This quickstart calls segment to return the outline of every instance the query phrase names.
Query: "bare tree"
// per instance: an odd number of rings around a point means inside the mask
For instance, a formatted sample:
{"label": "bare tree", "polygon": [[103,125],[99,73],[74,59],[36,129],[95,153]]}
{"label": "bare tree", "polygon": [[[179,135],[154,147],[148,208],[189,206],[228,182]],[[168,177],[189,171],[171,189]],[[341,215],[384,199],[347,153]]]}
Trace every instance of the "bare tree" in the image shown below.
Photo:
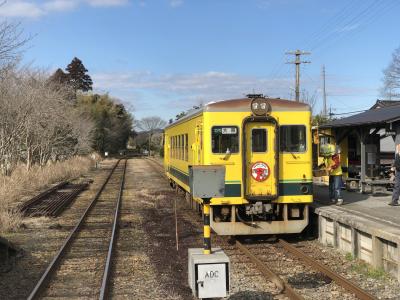
{"label": "bare tree", "polygon": [[148,132],[149,136],[149,141],[148,139],[149,147],[149,156],[150,154],[151,144],[152,138],[156,129],[162,129],[166,126],[167,122],[157,116],[154,116],[150,117],[146,117],[142,119],[138,122],[138,127],[143,130]]}
{"label": "bare tree", "polygon": [[19,162],[24,162],[28,170],[32,164],[36,163],[42,166],[52,159],[67,158],[79,152],[87,151],[90,143],[90,133],[93,126],[93,122],[83,117],[68,99],[68,90],[53,87],[49,82],[47,76],[44,72],[27,70],[19,71],[8,68],[0,71],[0,122],[0,164],[2,173],[9,174],[13,167]]}
{"label": "bare tree", "polygon": [[384,75],[383,80],[383,86],[381,90],[381,94],[386,98],[390,99],[395,98],[400,98],[400,47],[395,49],[392,55],[392,60],[389,64],[387,68],[383,70]]}
{"label": "bare tree", "polygon": [[313,94],[311,94],[306,90],[302,90],[301,96],[301,100],[302,102],[308,104],[310,107],[312,115],[314,111],[317,99],[317,90],[316,92],[315,90]]}
{"label": "bare tree", "polygon": [[[20,23],[11,23],[4,21],[0,23],[0,67],[4,67],[8,65],[13,63],[18,60],[23,50],[23,46],[32,38],[27,38],[23,37],[23,30],[21,27]],[[0,3],[0,8],[2,6]]]}

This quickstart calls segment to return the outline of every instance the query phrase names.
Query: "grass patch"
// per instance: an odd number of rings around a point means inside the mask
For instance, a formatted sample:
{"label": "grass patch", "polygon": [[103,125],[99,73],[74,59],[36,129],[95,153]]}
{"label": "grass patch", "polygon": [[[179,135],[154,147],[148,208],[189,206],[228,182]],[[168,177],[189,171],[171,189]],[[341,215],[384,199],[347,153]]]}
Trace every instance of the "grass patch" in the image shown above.
{"label": "grass patch", "polygon": [[348,252],[345,256],[345,259],[350,262],[354,262],[351,265],[351,269],[352,271],[373,279],[379,279],[384,280],[390,277],[388,275],[382,268],[378,268],[378,269],[373,267],[367,263],[361,260],[356,259],[352,254],[352,253]]}
{"label": "grass patch", "polygon": [[353,257],[352,253],[348,252],[347,254],[346,252],[345,259],[348,261],[353,261],[354,259],[354,255]]}
{"label": "grass patch", "polygon": [[351,270],[357,273],[359,273],[365,276],[373,279],[377,279],[384,280],[388,278],[388,274],[381,268],[375,268],[363,261],[359,260],[355,260],[351,267]]}
{"label": "grass patch", "polygon": [[94,165],[94,161],[87,157],[83,157],[77,156],[65,161],[52,163],[44,167],[34,166],[28,171],[25,165],[19,165],[13,172],[11,176],[0,176],[0,233],[12,231],[19,227],[21,221],[21,217],[19,213],[16,209],[16,202],[23,197],[32,195],[34,192],[44,188],[51,184],[77,177],[85,173]]}

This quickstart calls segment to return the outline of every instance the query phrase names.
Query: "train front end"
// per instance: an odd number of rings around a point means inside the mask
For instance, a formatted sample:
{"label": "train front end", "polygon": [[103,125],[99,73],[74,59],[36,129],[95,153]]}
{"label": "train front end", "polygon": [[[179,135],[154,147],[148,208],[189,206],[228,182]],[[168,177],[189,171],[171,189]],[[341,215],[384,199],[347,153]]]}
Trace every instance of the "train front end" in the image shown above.
{"label": "train front end", "polygon": [[226,169],[225,192],[225,197],[212,199],[211,226],[216,233],[222,235],[246,235],[299,233],[308,225],[308,206],[313,200],[312,191],[311,114],[308,105],[285,100],[257,97],[250,99],[242,99],[219,102],[208,106],[204,113],[204,153],[211,153],[204,156],[204,164],[215,165],[225,165]]}

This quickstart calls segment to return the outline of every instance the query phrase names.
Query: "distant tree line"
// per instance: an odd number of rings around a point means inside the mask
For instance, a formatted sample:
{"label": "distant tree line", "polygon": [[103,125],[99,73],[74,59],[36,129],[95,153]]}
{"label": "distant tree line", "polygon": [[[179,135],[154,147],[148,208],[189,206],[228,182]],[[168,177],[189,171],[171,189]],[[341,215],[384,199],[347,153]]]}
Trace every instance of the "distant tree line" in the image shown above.
{"label": "distant tree line", "polygon": [[92,94],[85,95],[83,94],[78,96],[76,105],[83,114],[90,117],[93,122],[94,127],[92,131],[91,142],[91,147],[101,153],[107,152],[114,153],[126,148],[129,137],[134,134],[132,130],[133,118],[131,114],[127,112],[123,104],[112,98],[107,94],[104,95]]}

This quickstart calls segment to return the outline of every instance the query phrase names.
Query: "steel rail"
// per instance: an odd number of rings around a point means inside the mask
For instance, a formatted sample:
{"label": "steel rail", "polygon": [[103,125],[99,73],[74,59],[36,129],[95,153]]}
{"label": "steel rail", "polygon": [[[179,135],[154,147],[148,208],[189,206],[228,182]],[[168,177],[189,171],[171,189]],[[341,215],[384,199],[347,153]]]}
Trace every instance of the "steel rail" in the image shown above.
{"label": "steel rail", "polygon": [[356,295],[359,299],[364,300],[371,300],[376,298],[370,294],[348,280],[344,277],[330,269],[324,265],[313,259],[301,251],[284,240],[280,239],[277,243],[289,252],[293,254],[302,260],[306,262],[315,269],[319,271],[327,276],[333,280],[339,285],[348,291]]}
{"label": "steel rail", "polygon": [[37,299],[43,287],[50,275],[55,269],[60,261],[62,256],[70,244],[72,239],[82,226],[83,222],[91,209],[97,201],[118,165],[121,159],[119,159],[110,172],[106,179],[85,211],[79,220],[77,224],[68,236],[59,250],[49,265],[46,269],[30,294],[27,299],[30,300]]}
{"label": "steel rail", "polygon": [[[304,260],[314,268],[327,276],[333,280],[339,285],[351,293],[355,294],[360,300],[373,300],[377,298],[365,291],[342,276],[320,263],[316,261],[295,247],[281,239],[278,242],[281,246],[302,260]],[[277,275],[272,271],[266,267],[264,263],[255,256],[242,244],[236,239],[236,246],[249,257],[250,260],[255,264],[262,274],[272,282],[291,299],[304,299],[299,295],[286,283]],[[158,162],[151,158],[147,159],[155,164],[160,168],[163,168]]]}
{"label": "steel rail", "polygon": [[119,217],[122,198],[125,181],[126,168],[127,164],[127,158],[124,164],[124,169],[121,181],[114,217],[112,230],[108,253],[105,267],[103,277],[102,284],[100,290],[100,294],[99,299],[101,300],[105,299],[107,295],[109,276],[111,272],[112,263],[111,261],[113,253],[117,232],[118,221]]}
{"label": "steel rail", "polygon": [[35,196],[21,205],[20,204],[19,210],[23,213],[32,206],[34,205],[45,197],[68,184],[68,181],[64,181],[54,186]]}
{"label": "steel rail", "polygon": [[300,295],[287,283],[278,275],[269,268],[260,260],[246,248],[243,244],[236,240],[236,245],[250,260],[250,261],[254,263],[259,271],[270,281],[275,284],[278,289],[288,297],[293,300],[303,300],[304,298]]}
{"label": "steel rail", "polygon": [[[70,204],[83,190],[87,188],[88,184],[71,184],[65,181],[47,190],[38,196],[36,196],[30,200],[20,207],[20,211],[26,216],[32,217],[41,216],[48,216],[55,217],[62,213],[64,208]],[[71,191],[59,193],[59,189],[63,188],[66,188]]]}

